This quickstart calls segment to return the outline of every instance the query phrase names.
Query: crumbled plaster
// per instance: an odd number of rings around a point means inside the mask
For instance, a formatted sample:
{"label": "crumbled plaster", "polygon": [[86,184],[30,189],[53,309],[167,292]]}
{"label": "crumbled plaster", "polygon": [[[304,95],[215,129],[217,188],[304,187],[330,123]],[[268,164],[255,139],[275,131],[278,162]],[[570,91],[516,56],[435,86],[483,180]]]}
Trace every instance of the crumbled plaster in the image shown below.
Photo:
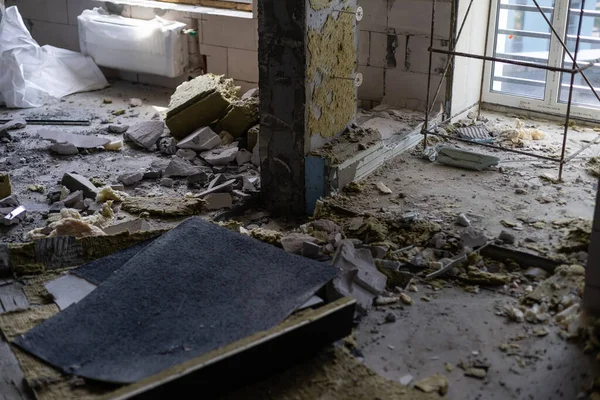
{"label": "crumbled plaster", "polygon": [[[310,135],[319,135],[325,138],[333,137],[343,131],[349,122],[354,119],[356,110],[356,90],[353,80],[337,78],[352,78],[356,67],[356,50],[354,32],[354,14],[348,13],[338,13],[337,18],[330,14],[321,30],[310,28],[308,35],[308,48],[310,56],[308,68],[308,80],[313,86],[308,124]],[[321,0],[312,0],[310,4],[316,3],[320,5],[326,2]]]}

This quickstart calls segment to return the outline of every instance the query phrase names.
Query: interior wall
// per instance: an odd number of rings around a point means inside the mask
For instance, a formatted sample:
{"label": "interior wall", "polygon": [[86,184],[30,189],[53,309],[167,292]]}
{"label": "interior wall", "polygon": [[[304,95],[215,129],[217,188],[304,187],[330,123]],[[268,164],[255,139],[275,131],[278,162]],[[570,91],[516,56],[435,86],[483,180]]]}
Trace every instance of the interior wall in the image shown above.
{"label": "interior wall", "polygon": [[[460,119],[462,111],[478,104],[480,95],[484,61],[456,56],[454,65],[450,114]],[[460,52],[471,53],[479,55],[485,55],[487,24],[490,2],[474,0],[467,18],[461,35],[456,44],[456,50]],[[456,31],[457,35],[461,25],[465,20],[465,16],[469,6],[470,0],[457,0],[457,24]]]}
{"label": "interior wall", "polygon": [[[47,44],[79,51],[77,17],[83,10],[103,6],[126,17],[150,19],[156,15],[185,23],[192,29],[198,29],[198,46],[190,46],[190,60],[206,60],[206,71],[232,77],[243,91],[258,86],[258,41],[256,13],[233,11],[224,11],[222,15],[127,5],[116,7],[111,3],[97,0],[6,0],[7,6],[17,5],[36,40],[41,44]],[[358,24],[358,71],[364,74],[364,81],[358,92],[359,105],[368,109],[383,102],[399,107],[420,110],[425,108],[429,54],[428,50],[431,22],[431,0],[358,0],[366,15]],[[434,47],[448,48],[451,26],[451,0],[438,0],[436,7],[436,26],[434,34]],[[181,83],[188,75],[173,79],[125,71],[106,71],[107,75],[135,82],[174,87]],[[445,65],[447,56],[433,54],[432,93],[441,79],[440,75]],[[164,7],[183,7],[171,4]],[[470,35],[472,40],[481,35]],[[443,100],[444,89],[438,100]]]}
{"label": "interior wall", "polygon": [[[425,110],[427,90],[427,76],[429,65],[429,52],[431,21],[432,0],[359,0],[359,4],[363,7],[365,14],[363,20],[359,22],[359,70],[364,76],[364,84],[358,89],[362,107],[367,109],[382,102],[400,107],[418,110]],[[451,0],[437,0],[436,5],[436,21],[434,33],[434,47],[447,49],[451,30]],[[447,59],[445,55],[433,54],[432,67],[432,93],[440,81],[442,72]],[[444,89],[439,100],[444,97]]]}

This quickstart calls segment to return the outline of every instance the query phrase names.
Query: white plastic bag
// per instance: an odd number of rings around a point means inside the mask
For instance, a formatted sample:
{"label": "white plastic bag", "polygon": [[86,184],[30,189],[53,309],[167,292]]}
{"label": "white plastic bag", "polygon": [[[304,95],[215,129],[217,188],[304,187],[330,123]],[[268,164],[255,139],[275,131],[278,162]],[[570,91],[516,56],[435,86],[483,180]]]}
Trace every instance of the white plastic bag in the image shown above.
{"label": "white plastic bag", "polygon": [[73,93],[101,89],[108,86],[108,82],[92,59],[79,53],[46,45],[41,47],[37,43],[31,36],[20,15],[16,6],[8,7],[0,23],[0,104],[5,104],[10,108],[17,108],[38,107],[44,105],[50,97],[59,98]]}

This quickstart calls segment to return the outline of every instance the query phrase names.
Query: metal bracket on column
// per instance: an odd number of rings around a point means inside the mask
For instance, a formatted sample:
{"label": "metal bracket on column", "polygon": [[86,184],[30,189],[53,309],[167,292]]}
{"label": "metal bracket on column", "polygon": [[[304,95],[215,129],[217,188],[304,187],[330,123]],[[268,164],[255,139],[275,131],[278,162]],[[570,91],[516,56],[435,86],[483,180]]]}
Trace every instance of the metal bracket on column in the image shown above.
{"label": "metal bracket on column", "polygon": [[361,21],[363,19],[364,15],[364,11],[362,7],[360,6],[358,6],[356,10],[356,11],[336,10],[334,10],[334,12],[336,11],[342,13],[355,14],[356,19],[357,21]]}

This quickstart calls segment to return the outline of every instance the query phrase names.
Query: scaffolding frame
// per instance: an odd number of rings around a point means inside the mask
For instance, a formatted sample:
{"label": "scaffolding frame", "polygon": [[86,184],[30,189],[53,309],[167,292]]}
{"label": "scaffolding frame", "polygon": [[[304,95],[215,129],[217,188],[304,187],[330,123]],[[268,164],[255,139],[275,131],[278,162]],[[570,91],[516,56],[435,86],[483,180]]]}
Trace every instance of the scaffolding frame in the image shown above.
{"label": "scaffolding frame", "polygon": [[[428,142],[428,135],[442,137],[479,146],[486,147],[519,154],[559,163],[558,180],[562,180],[564,165],[590,147],[600,142],[600,136],[568,156],[566,152],[573,94],[573,88],[576,74],[580,74],[596,98],[600,103],[600,96],[595,89],[585,74],[585,70],[593,66],[600,59],[592,60],[586,65],[580,67],[577,61],[586,0],[581,1],[574,56],[569,50],[565,42],[560,36],[540,6],[537,0],[532,0],[541,15],[551,30],[553,35],[562,46],[563,52],[561,59],[563,67],[556,67],[535,63],[490,56],[487,55],[491,17],[491,7],[495,4],[490,0],[490,9],[488,13],[484,55],[480,55],[469,53],[457,52],[456,48],[475,0],[471,0],[468,7],[455,39],[450,42],[452,48],[449,50],[434,48],[434,37],[437,0],[432,0],[431,28],[430,35],[428,80],[427,87],[425,119],[421,132],[424,136],[423,145],[426,149]],[[481,111],[485,73],[485,61],[498,62],[540,69],[544,70],[571,74],[568,99],[565,117],[563,138],[560,158],[540,155],[530,152],[504,147],[492,144],[477,142],[434,132],[439,125],[448,122],[472,108],[471,106],[431,126],[429,124],[434,107],[444,81],[457,56],[484,61],[478,104],[478,117]],[[432,65],[434,53],[450,55],[433,98],[431,94]],[[564,68],[564,54],[568,55],[572,63],[572,68]],[[457,11],[457,0],[452,0],[453,10]]]}

